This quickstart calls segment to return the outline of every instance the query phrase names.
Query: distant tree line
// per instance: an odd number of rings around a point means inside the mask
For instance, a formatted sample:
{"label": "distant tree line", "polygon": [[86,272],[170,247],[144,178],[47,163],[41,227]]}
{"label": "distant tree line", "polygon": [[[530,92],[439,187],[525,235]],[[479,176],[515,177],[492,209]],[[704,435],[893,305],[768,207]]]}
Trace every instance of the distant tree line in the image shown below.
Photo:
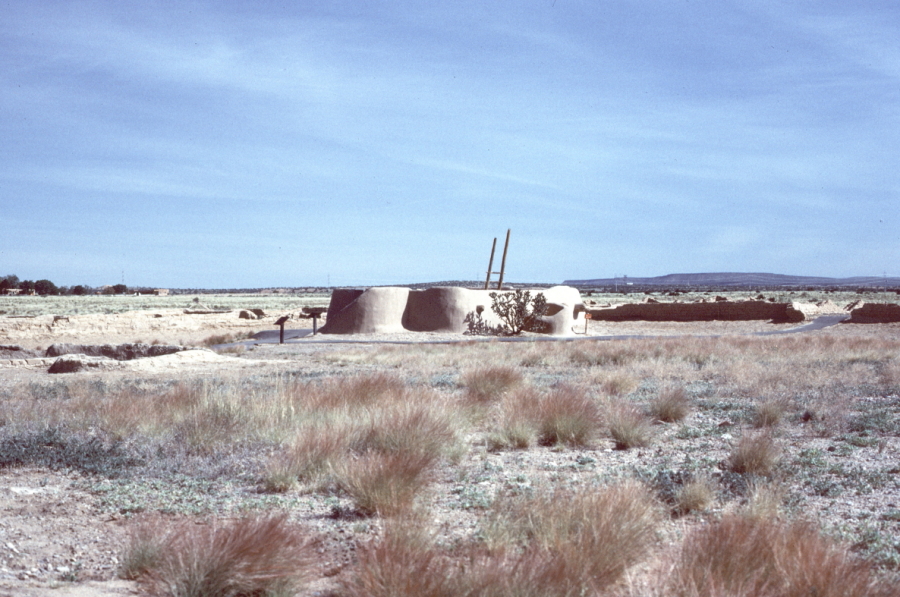
{"label": "distant tree line", "polygon": [[[63,286],[59,287],[49,280],[44,279],[35,281],[27,280],[21,280],[15,275],[0,276],[0,295],[7,294],[7,290],[19,290],[21,294],[35,294],[43,296],[54,295],[87,295],[99,293],[106,294],[124,294],[130,291],[123,283],[96,289],[87,285]],[[134,292],[148,291],[153,292],[148,289],[135,289]]]}

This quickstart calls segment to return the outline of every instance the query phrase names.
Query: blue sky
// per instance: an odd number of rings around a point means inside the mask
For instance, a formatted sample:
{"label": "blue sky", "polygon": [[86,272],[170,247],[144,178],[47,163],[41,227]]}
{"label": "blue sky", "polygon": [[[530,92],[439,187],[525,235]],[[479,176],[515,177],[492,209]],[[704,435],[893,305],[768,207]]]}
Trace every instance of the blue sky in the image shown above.
{"label": "blue sky", "polygon": [[119,283],[168,287],[248,287],[387,284],[483,278],[492,240],[512,228],[507,280],[549,282],[581,278],[731,271],[833,276],[900,274],[900,2],[638,1],[514,0],[290,2],[0,1],[0,273],[66,285]]}

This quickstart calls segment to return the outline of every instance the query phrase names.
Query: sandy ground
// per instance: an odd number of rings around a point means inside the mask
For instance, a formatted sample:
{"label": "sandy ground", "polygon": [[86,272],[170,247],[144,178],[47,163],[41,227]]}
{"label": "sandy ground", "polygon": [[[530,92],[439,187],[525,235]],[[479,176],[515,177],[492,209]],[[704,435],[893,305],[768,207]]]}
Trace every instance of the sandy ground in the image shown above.
{"label": "sandy ground", "polygon": [[[138,585],[115,578],[118,555],[125,540],[124,521],[103,512],[96,495],[83,491],[80,475],[31,469],[5,469],[0,471],[0,597],[50,595],[62,597],[98,596],[107,597],[138,594]],[[16,344],[29,348],[43,348],[55,342],[96,343],[149,342],[195,344],[214,334],[246,334],[275,328],[273,316],[259,322],[239,319],[236,312],[226,314],[192,315],[169,310],[111,315],[72,316],[63,322],[47,315],[33,318],[0,318],[0,345]],[[267,345],[237,357],[200,350],[118,364],[114,370],[71,375],[98,376],[134,375],[170,376],[191,372],[239,371],[243,368],[276,369],[313,353],[346,349],[346,343],[401,342],[466,342],[474,339],[460,334],[402,334],[306,337],[283,346]],[[664,323],[629,322],[621,323],[589,322],[586,336],[640,336],[741,335],[796,328],[796,324],[775,325],[760,321],[740,322]],[[6,387],[48,377],[46,370],[52,360],[32,359],[28,361],[0,361],[0,384]],[[880,325],[840,325],[811,333],[900,338],[900,324]],[[506,454],[495,458],[529,458],[529,454]],[[626,457],[640,458],[639,451]],[[305,319],[296,327],[307,327]]]}
{"label": "sandy ground", "polygon": [[[42,315],[34,317],[0,317],[0,344],[11,344],[31,348],[45,348],[51,344],[64,342],[87,344],[155,343],[189,345],[200,345],[210,336],[228,334],[249,336],[257,331],[275,329],[276,314],[270,315],[260,320],[240,319],[238,310],[226,313],[190,314],[178,308],[104,315],[98,314],[61,316],[51,315]],[[296,327],[307,327],[308,320],[300,320]]]}

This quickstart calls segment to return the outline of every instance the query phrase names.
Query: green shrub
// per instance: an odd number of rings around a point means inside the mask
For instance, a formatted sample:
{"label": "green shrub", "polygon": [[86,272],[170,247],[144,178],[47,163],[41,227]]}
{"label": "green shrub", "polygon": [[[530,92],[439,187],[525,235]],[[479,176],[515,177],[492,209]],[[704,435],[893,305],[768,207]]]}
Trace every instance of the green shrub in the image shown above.
{"label": "green shrub", "polygon": [[547,310],[546,299],[542,293],[537,293],[533,298],[530,291],[519,289],[512,292],[491,292],[492,310],[501,320],[501,324],[497,326],[491,326],[484,321],[480,312],[471,312],[466,316],[465,321],[468,326],[467,334],[474,335],[518,335],[525,331],[541,331],[541,317],[545,315]]}

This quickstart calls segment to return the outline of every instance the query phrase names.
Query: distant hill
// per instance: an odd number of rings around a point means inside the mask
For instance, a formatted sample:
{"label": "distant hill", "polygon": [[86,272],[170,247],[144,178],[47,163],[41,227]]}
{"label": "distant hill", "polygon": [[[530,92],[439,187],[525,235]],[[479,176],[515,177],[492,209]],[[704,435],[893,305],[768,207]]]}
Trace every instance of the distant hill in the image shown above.
{"label": "distant hill", "polygon": [[786,275],[766,273],[697,273],[695,274],[671,274],[662,276],[645,278],[631,276],[614,278],[575,280],[565,280],[563,284],[574,286],[615,286],[627,283],[635,286],[696,287],[786,287],[804,286],[827,287],[881,287],[885,286],[893,288],[900,286],[900,278],[871,276],[865,277],[836,278]]}

